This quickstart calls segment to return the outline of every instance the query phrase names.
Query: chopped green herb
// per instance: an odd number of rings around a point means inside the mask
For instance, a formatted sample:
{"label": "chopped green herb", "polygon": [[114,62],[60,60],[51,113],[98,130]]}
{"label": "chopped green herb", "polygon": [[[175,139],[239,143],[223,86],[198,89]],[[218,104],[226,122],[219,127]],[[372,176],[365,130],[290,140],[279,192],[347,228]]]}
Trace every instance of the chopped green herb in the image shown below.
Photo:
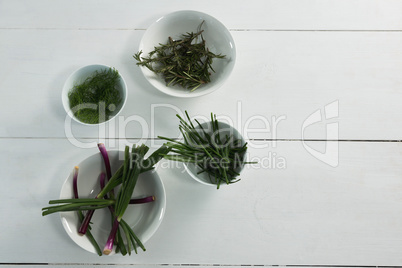
{"label": "chopped green herb", "polygon": [[183,34],[180,39],[175,40],[169,37],[167,43],[154,47],[153,51],[149,53],[148,57],[141,57],[142,51],[140,51],[133,56],[139,66],[144,66],[156,74],[162,74],[167,86],[179,85],[186,89],[195,90],[202,85],[210,82],[211,72],[216,72],[212,67],[213,58],[225,59],[225,55],[217,54],[212,53],[206,46],[206,42],[203,37],[201,28],[203,23],[201,23],[196,34],[194,32]]}
{"label": "chopped green herb", "polygon": [[85,79],[85,81],[74,86],[71,90],[68,95],[70,106],[75,117],[82,122],[90,124],[94,124],[101,123],[109,119],[113,114],[121,102],[122,100],[118,87],[120,77],[117,70],[110,68],[99,71],[97,71],[92,75]]}
{"label": "chopped green herb", "polygon": [[212,132],[208,131],[196,120],[195,120],[199,126],[195,127],[186,111],[185,113],[187,118],[185,119],[177,115],[180,121],[179,129],[183,136],[185,142],[181,142],[177,140],[159,136],[157,137],[168,141],[165,145],[171,148],[171,154],[165,154],[164,158],[169,160],[195,164],[200,170],[198,174],[205,172],[208,176],[211,183],[216,184],[218,189],[222,183],[230,184],[238,181],[239,171],[244,164],[254,164],[257,162],[248,162],[244,161],[248,143],[242,144],[241,139],[237,139],[232,135],[225,135],[219,128],[219,124],[215,114],[211,114],[210,128]]}

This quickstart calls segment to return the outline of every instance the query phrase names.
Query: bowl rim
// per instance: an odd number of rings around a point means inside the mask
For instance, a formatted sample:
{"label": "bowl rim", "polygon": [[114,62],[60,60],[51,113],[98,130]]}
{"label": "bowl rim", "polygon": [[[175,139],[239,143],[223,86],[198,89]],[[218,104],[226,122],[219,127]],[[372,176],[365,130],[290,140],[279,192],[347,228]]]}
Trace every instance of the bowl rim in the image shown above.
{"label": "bowl rim", "polygon": [[[199,182],[204,185],[217,187],[216,186],[218,185],[211,182],[206,181],[201,179],[195,174],[190,170],[189,165],[195,165],[191,163],[183,163],[186,171],[193,179]],[[218,121],[219,127],[222,125],[228,127],[232,131],[238,135],[238,139],[240,139],[243,146],[246,142],[243,136],[235,127],[228,123],[224,122]],[[201,126],[206,125],[211,123],[211,120],[201,123]],[[224,183],[221,183],[220,186],[225,186],[228,184]],[[240,172],[244,169],[244,165],[240,168]],[[247,158],[247,153],[244,157],[244,160],[248,159]],[[196,127],[196,129],[199,129],[198,123]]]}
{"label": "bowl rim", "polygon": [[[68,117],[72,119],[80,124],[88,126],[99,126],[105,124],[110,121],[116,118],[121,112],[124,108],[127,101],[128,95],[128,91],[127,84],[124,78],[121,73],[118,69],[105,64],[96,63],[92,64],[83,65],[72,72],[65,81],[63,85],[62,92],[62,102],[64,109],[68,116]],[[122,90],[124,94],[124,98],[122,99],[122,103],[120,108],[116,114],[103,122],[92,124],[83,122],[76,118],[72,112],[70,106],[69,107],[68,93],[72,88],[67,87],[67,83],[76,75],[83,71],[85,68],[96,67],[96,71],[105,68],[109,68],[117,70],[119,74],[120,80],[121,85],[122,83]]]}
{"label": "bowl rim", "polygon": [[187,14],[194,15],[194,17],[204,17],[214,21],[217,24],[225,29],[230,39],[231,49],[232,53],[230,61],[234,62],[229,66],[229,70],[226,78],[224,78],[222,82],[216,85],[205,90],[200,91],[194,90],[196,91],[191,92],[185,89],[183,92],[179,91],[172,87],[162,86],[158,86],[151,82],[147,76],[148,69],[144,66],[139,66],[145,78],[148,82],[150,84],[159,91],[167,95],[175,97],[186,98],[191,98],[203,96],[211,93],[222,87],[233,71],[236,60],[236,46],[233,37],[230,32],[228,28],[219,20],[212,16],[206,13],[199,11],[189,9],[185,9],[172,12],[161,16],[150,25],[145,32],[140,41],[138,51],[144,51],[144,40],[152,29],[156,27],[164,20],[182,14]]}

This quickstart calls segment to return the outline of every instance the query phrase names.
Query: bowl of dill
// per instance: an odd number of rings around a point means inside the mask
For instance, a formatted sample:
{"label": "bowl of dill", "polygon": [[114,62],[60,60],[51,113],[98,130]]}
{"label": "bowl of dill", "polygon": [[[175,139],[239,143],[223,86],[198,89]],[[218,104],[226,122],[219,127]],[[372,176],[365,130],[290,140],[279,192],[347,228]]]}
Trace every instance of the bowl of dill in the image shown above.
{"label": "bowl of dill", "polygon": [[70,75],[64,84],[62,92],[62,102],[65,110],[72,119],[84,125],[95,125],[104,123],[119,115],[125,104],[127,99],[127,86],[123,77],[116,69],[105,65],[96,64],[84,66],[78,69]]}
{"label": "bowl of dill", "polygon": [[229,77],[234,67],[236,58],[236,50],[234,41],[228,29],[220,21],[209,15],[198,11],[184,10],[171,13],[160,18],[147,29],[139,45],[139,50],[133,57],[147,80],[158,90],[166,94],[177,97],[198,97],[212,92],[221,87]]}

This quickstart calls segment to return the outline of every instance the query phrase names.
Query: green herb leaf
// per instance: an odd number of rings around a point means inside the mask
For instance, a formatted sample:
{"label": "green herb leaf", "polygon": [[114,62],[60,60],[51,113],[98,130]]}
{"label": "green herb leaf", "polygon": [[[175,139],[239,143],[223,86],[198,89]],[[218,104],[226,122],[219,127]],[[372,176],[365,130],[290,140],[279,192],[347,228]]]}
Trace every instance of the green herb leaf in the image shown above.
{"label": "green herb leaf", "polygon": [[169,37],[166,44],[160,44],[154,47],[154,50],[149,53],[147,57],[142,57],[142,51],[140,51],[133,56],[139,66],[143,66],[147,68],[151,71],[157,74],[161,74],[165,81],[167,86],[179,85],[186,89],[193,91],[202,85],[210,82],[211,72],[215,72],[212,66],[213,59],[216,58],[220,59],[225,58],[225,55],[217,54],[210,52],[202,35],[203,31],[202,29],[203,21],[198,27],[197,32],[183,34],[179,39],[175,40]]}
{"label": "green herb leaf", "polygon": [[84,82],[75,85],[71,90],[68,95],[70,107],[72,110],[76,118],[85,123],[91,124],[95,124],[103,122],[109,119],[114,113],[122,101],[122,98],[118,89],[118,85],[120,78],[118,71],[114,69],[111,68],[97,71],[92,75],[86,78]]}
{"label": "green herb leaf", "polygon": [[192,163],[198,166],[200,170],[199,174],[203,173],[207,173],[212,183],[216,184],[218,189],[221,183],[231,184],[238,181],[239,174],[237,170],[244,164],[253,164],[256,162],[245,162],[244,160],[247,147],[247,142],[243,146],[240,139],[236,139],[231,135],[227,135],[223,136],[219,128],[219,123],[214,114],[211,114],[211,120],[209,129],[211,129],[212,133],[207,132],[199,122],[195,120],[198,125],[195,128],[186,110],[186,120],[177,115],[180,121],[179,128],[184,138],[184,142],[160,136],[158,138],[169,141],[164,145],[171,148],[170,154],[164,154],[164,158],[168,160],[188,163]]}

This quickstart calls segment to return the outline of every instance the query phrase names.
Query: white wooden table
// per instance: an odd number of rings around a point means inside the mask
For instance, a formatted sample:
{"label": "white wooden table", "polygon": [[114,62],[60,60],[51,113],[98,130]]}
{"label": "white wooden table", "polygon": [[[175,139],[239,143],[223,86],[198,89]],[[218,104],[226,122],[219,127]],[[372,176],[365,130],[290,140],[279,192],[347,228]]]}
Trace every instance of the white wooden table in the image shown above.
{"label": "white wooden table", "polygon": [[[144,267],[177,266],[268,266],[272,265],[321,266],[402,266],[402,1],[321,0],[219,1],[150,1],[118,0],[110,1],[0,0],[0,156],[1,178],[0,265],[34,265],[75,266],[81,264],[112,264]],[[97,151],[96,142],[103,141],[109,148],[127,143],[143,142],[155,149],[162,143],[155,136],[178,137],[176,114],[186,110],[196,116],[207,116],[212,112],[229,119],[248,139],[250,157],[260,160],[260,164],[245,169],[239,183],[218,190],[198,184],[183,172],[183,166],[169,167],[162,162],[157,170],[165,185],[167,197],[167,208],[164,220],[155,235],[146,243],[147,251],[128,257],[119,256],[99,257],[82,250],[67,236],[57,215],[41,217],[41,209],[49,200],[58,198],[62,184],[74,165]],[[229,28],[237,46],[237,62],[231,77],[218,91],[203,97],[192,99],[173,98],[158,92],[145,79],[132,58],[147,27],[159,17],[174,11],[187,9],[197,10],[214,16]],[[61,103],[61,89],[66,78],[78,67],[95,63],[103,63],[117,68],[125,78],[129,89],[128,103],[120,115],[129,120],[124,124],[107,124],[104,129],[73,124],[70,132],[65,127],[66,116]]]}

